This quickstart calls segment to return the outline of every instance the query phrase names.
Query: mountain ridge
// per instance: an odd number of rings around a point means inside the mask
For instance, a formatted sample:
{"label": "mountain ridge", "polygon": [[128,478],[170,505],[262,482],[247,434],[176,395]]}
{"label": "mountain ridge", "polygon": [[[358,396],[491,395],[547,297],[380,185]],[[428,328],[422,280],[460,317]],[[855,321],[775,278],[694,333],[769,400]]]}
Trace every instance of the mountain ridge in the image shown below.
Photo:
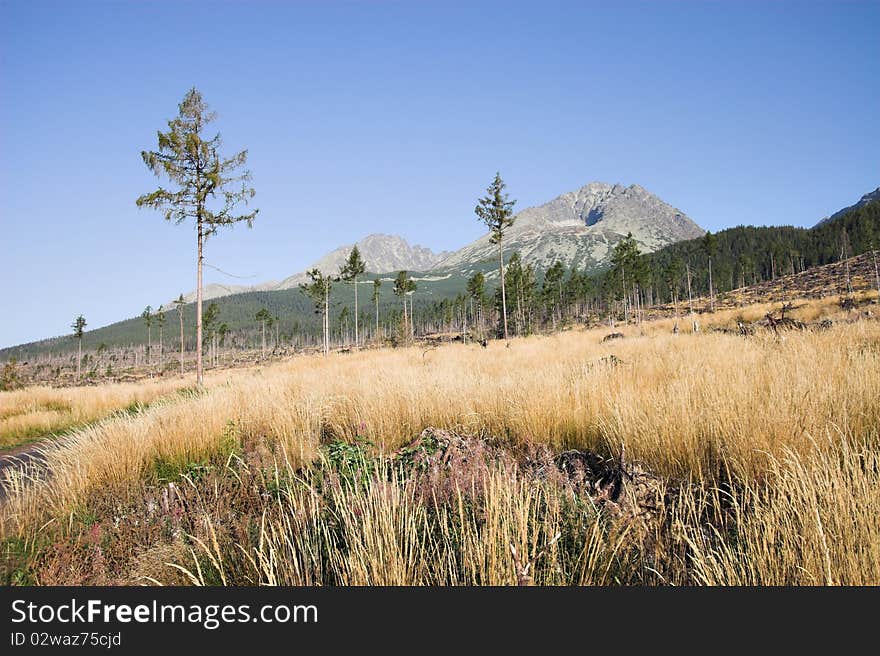
{"label": "mountain ridge", "polygon": [[[203,300],[210,300],[234,294],[261,291],[278,291],[294,288],[308,280],[306,272],[316,268],[327,274],[336,274],[347,259],[353,247],[357,245],[370,273],[379,274],[400,270],[429,271],[435,263],[449,255],[447,251],[436,253],[430,249],[419,244],[410,244],[403,237],[381,233],[371,233],[354,243],[339,246],[312,263],[301,272],[295,273],[279,281],[274,280],[250,286],[246,285],[228,285],[220,283],[211,283],[203,287]],[[189,303],[196,300],[195,290],[184,295],[184,300]]]}
{"label": "mountain ridge", "polygon": [[876,200],[880,200],[880,185],[876,189],[863,195],[856,203],[841,209],[829,216],[825,217],[812,226],[814,228],[833,221],[840,217],[857,208]]}
{"label": "mountain ridge", "polygon": [[[608,265],[614,245],[631,232],[643,252],[651,252],[673,242],[702,236],[706,232],[685,214],[637,184],[626,185],[591,182],[577,190],[564,193],[541,205],[526,208],[514,215],[514,223],[505,234],[504,249],[506,253],[518,252],[525,263],[532,264],[539,269],[549,268],[558,258],[568,268],[594,270]],[[497,246],[491,243],[488,233],[455,252],[435,266],[435,270],[457,270],[465,274],[475,270],[477,263],[497,259]]]}
{"label": "mountain ridge", "polygon": [[[630,232],[643,252],[652,252],[676,241],[702,236],[706,232],[684,213],[637,184],[625,185],[593,181],[576,190],[563,193],[543,204],[526,208],[514,215],[514,224],[506,233],[504,244],[506,254],[519,253],[524,263],[534,265],[536,269],[546,269],[559,259],[566,267],[593,271],[608,265],[614,245]],[[381,274],[404,270],[448,277],[454,274],[468,276],[481,269],[490,279],[498,275],[495,267],[483,265],[497,258],[497,247],[489,242],[489,233],[453,252],[435,252],[419,244],[411,245],[401,236],[373,233],[356,242],[371,274]],[[339,246],[303,270],[281,280],[246,286],[213,283],[203,287],[203,299],[209,300],[237,293],[291,289],[308,280],[305,271],[316,268],[327,274],[336,274],[355,244]],[[195,301],[195,291],[183,296],[187,302]]]}

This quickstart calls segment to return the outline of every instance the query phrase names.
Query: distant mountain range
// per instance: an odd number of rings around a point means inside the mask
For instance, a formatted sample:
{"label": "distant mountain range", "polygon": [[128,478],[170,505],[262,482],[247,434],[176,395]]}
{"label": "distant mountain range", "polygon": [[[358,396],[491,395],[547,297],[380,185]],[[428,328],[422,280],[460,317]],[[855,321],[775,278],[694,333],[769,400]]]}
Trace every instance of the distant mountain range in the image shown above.
{"label": "distant mountain range", "polygon": [[[518,252],[523,261],[541,272],[558,260],[567,267],[592,272],[608,266],[614,245],[631,232],[643,252],[652,252],[674,242],[701,236],[706,232],[684,214],[638,185],[629,186],[592,182],[576,191],[566,193],[540,206],[527,208],[515,215],[514,223],[505,236],[504,245],[506,256]],[[356,242],[369,271],[375,275],[405,270],[442,278],[472,275],[477,270],[485,271],[489,278],[496,276],[497,246],[490,244],[488,234],[452,253],[434,251],[419,245],[411,245],[398,235],[372,234]],[[204,287],[203,293],[206,300],[251,291],[275,291],[293,288],[306,281],[305,272],[298,272],[280,281],[271,281],[253,286],[211,284]],[[337,247],[305,269],[317,268],[326,273],[338,273],[354,244]],[[195,291],[184,296],[187,302],[195,301]]]}
{"label": "distant mountain range", "polygon": [[[398,236],[382,234],[371,234],[356,242],[369,271],[379,273],[403,270],[414,271],[428,271],[450,254],[445,251],[438,253],[419,245],[411,245],[404,239]],[[252,286],[213,284],[206,285],[203,289],[203,298],[207,300],[235,294],[256,291],[275,291],[293,288],[306,281],[307,277],[304,271],[292,275],[280,281],[271,281]],[[307,267],[306,271],[317,268],[325,273],[337,273],[344,263],[355,244],[348,244],[339,247],[328,253]],[[195,290],[184,296],[186,302],[194,302],[196,298]]]}

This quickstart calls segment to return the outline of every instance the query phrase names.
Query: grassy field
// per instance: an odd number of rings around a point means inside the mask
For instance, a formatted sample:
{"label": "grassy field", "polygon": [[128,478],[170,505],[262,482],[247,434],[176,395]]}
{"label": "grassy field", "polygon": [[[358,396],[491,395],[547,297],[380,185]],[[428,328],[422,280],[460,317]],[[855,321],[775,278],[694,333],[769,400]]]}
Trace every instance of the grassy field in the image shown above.
{"label": "grassy field", "polygon": [[[0,509],[6,583],[66,584],[141,583],[252,584],[879,584],[880,576],[880,326],[875,316],[842,312],[830,298],[805,302],[790,315],[814,328],[743,336],[715,330],[758,319],[780,304],[741,308],[700,316],[700,332],[691,334],[685,318],[674,335],[672,319],[614,328],[626,337],[603,343],[610,329],[574,330],[481,346],[456,344],[428,350],[417,347],[315,357],[220,373],[205,393],[153,405],[133,416],[115,415],[70,434],[43,449],[50,475],[35,465],[6,473],[8,496]],[[22,390],[16,408],[40,390]]]}
{"label": "grassy field", "polygon": [[159,399],[195,385],[193,377],[141,381],[137,383],[108,384],[99,386],[58,388],[41,386],[0,393],[0,450],[10,449],[38,438],[66,431],[101,419],[115,412],[136,410]]}

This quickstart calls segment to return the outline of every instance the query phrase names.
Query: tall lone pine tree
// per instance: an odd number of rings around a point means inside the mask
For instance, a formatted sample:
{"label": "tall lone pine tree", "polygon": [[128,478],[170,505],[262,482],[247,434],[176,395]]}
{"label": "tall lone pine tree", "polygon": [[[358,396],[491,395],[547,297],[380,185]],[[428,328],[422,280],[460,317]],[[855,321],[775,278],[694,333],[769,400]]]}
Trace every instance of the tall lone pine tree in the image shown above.
{"label": "tall lone pine tree", "polygon": [[358,302],[358,277],[364,274],[366,268],[366,264],[362,258],[358,248],[355,244],[348,258],[340,271],[340,278],[347,282],[353,283],[354,287],[355,297],[354,313],[355,343],[357,349],[360,345],[359,337]]}
{"label": "tall lone pine tree", "polygon": [[506,186],[498,172],[487,190],[487,195],[479,199],[474,212],[490,230],[490,243],[499,245],[499,257],[503,321],[504,339],[508,341],[508,330],[505,283],[504,276],[503,243],[502,243],[504,232],[513,225],[512,209],[516,201],[510,201],[504,190]]}
{"label": "tall lone pine tree", "polygon": [[82,339],[86,322],[83,315],[79,315],[71,326],[74,332],[74,336],[78,339],[78,350],[76,374],[77,380],[80,378],[81,371],[82,351]]}
{"label": "tall lone pine tree", "polygon": [[197,89],[191,88],[179,106],[179,115],[168,122],[168,132],[158,131],[158,151],[142,151],[141,155],[145,164],[157,177],[166,176],[175,189],[160,188],[151,193],[140,196],[136,202],[138,207],[148,207],[162,211],[166,220],[179,224],[190,218],[195,220],[197,231],[197,272],[196,325],[197,383],[200,388],[203,383],[202,340],[202,274],[204,241],[220,228],[244,221],[250,228],[259,210],[241,214],[235,214],[236,207],[254,197],[256,191],[249,185],[251,177],[250,171],[236,172],[247,162],[247,149],[225,158],[219,152],[222,145],[219,133],[211,138],[205,138],[202,131],[217,118],[210,110]]}

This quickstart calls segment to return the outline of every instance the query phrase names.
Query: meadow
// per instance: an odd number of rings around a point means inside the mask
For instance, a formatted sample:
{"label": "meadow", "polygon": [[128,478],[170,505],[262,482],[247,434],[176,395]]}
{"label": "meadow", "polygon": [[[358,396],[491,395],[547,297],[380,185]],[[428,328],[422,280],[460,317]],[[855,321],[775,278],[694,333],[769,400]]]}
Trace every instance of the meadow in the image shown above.
{"label": "meadow", "polygon": [[66,431],[106,417],[115,412],[134,412],[159,399],[194,385],[194,380],[173,378],[169,379],[142,380],[136,383],[120,383],[95,386],[58,388],[46,386],[36,386],[14,391],[0,392],[0,450],[10,449],[33,440]]}
{"label": "meadow", "polygon": [[[288,585],[643,584],[879,584],[880,576],[880,332],[876,316],[840,310],[835,298],[798,302],[791,316],[810,325],[807,329],[736,334],[737,322],[757,320],[780,304],[756,305],[699,316],[700,332],[690,332],[690,320],[665,319],[634,325],[571,330],[502,342],[370,350],[327,356],[305,356],[245,369],[215,372],[206,391],[162,396],[136,414],[111,414],[40,448],[44,461],[4,472],[7,495],[0,509],[4,583],[11,584],[284,584]],[[20,408],[47,391],[30,389],[0,395],[0,408]],[[105,393],[98,387],[75,390],[85,398]],[[603,342],[612,329],[625,337]]]}

